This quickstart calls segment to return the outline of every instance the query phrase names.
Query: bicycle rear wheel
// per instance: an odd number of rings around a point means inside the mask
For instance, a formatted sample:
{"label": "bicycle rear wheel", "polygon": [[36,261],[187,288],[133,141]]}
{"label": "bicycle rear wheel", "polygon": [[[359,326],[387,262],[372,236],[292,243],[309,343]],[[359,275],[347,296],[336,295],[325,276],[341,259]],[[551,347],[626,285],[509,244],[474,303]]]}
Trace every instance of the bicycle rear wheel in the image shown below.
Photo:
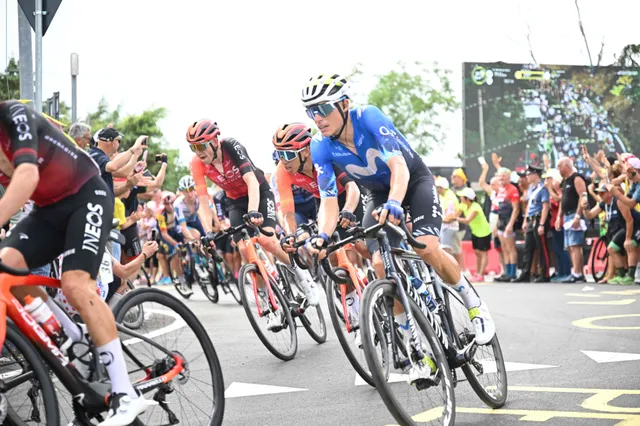
{"label": "bicycle rear wheel", "polygon": [[[255,279],[263,280],[255,264],[246,264],[241,268],[239,276],[240,293],[243,307],[251,325],[261,341],[272,354],[283,361],[288,361],[294,358],[297,351],[298,344],[296,326],[291,314],[289,307],[277,284],[271,286],[277,305],[277,309],[274,313],[273,308],[268,300],[264,300],[259,296],[259,301],[254,297],[253,283]],[[279,315],[280,325],[272,330],[266,328],[267,315]],[[262,312],[269,311],[269,313],[260,317],[258,313],[257,303],[261,304]]]}
{"label": "bicycle rear wheel", "polygon": [[[488,345],[477,346],[476,352],[471,362],[461,366],[462,370],[474,391],[485,404],[493,408],[501,408],[506,402],[508,393],[507,382],[507,374],[504,359],[498,339],[497,334]],[[472,342],[475,336],[475,329],[469,318],[468,310],[459,294],[447,285],[443,285],[445,308],[448,323],[453,329],[451,334],[454,334],[457,347],[462,349]]]}
{"label": "bicycle rear wheel", "polygon": [[[123,324],[128,328],[135,330],[139,329],[141,327],[144,320],[144,309],[142,305],[131,309],[123,319]],[[129,289],[125,294],[131,291],[135,290],[135,286],[127,279],[127,285]],[[120,301],[117,302],[120,303]]]}
{"label": "bicycle rear wheel", "polygon": [[608,263],[609,259],[607,248],[607,240],[606,236],[601,236],[593,246],[592,246],[590,258],[591,258],[591,272],[594,279],[596,283],[601,282],[605,275],[608,268]]}
{"label": "bicycle rear wheel", "polygon": [[8,426],[57,425],[61,424],[57,397],[49,371],[30,341],[18,330],[16,325],[11,322],[7,321],[5,344],[2,348],[2,358],[0,362],[0,373],[5,387],[4,396],[7,400],[8,412],[7,416],[2,424]]}
{"label": "bicycle rear wheel", "polygon": [[[304,327],[313,340],[320,344],[326,342],[327,336],[327,331],[326,322],[320,304],[314,307],[307,304],[302,314],[298,308],[298,312],[292,312],[293,318],[297,315]],[[288,288],[285,286],[285,296],[295,303],[293,310],[299,307],[305,298],[304,292],[297,283],[295,275],[285,266],[279,268],[282,278],[287,278]],[[286,274],[284,277],[282,274]]]}
{"label": "bicycle rear wheel", "polygon": [[[184,362],[184,370],[169,382],[149,391],[154,394],[145,396],[160,403],[139,416],[140,424],[150,425],[171,424],[203,424],[211,426],[217,426],[222,424],[224,412],[224,383],[220,363],[210,338],[202,324],[191,310],[176,297],[158,289],[144,288],[126,294],[114,309],[114,315],[117,323],[121,323],[130,310],[142,305],[147,316],[141,329],[136,332],[152,340],[154,344],[131,336],[126,328],[119,327],[119,332],[131,381],[134,385],[140,381],[147,381],[163,374],[172,366],[173,359],[157,347],[157,345],[181,357]],[[144,384],[140,390],[145,393]]]}
{"label": "bicycle rear wheel", "polygon": [[235,277],[231,269],[227,263],[226,260],[222,259],[222,263],[220,265],[222,268],[223,273],[225,282],[221,283],[223,287],[227,291],[231,294],[238,304],[242,305],[242,300],[238,283],[238,281]]}
{"label": "bicycle rear wheel", "polygon": [[[383,320],[383,329],[393,335],[395,343],[391,349],[399,351],[391,354],[393,358],[397,357],[406,359],[410,353],[406,337],[400,334],[409,332],[400,330],[393,313],[394,305],[400,303],[396,286],[390,280],[377,280],[368,284],[363,296],[360,316],[362,331],[362,341],[366,359],[377,389],[389,411],[401,425],[420,425],[438,423],[446,426],[455,425],[455,396],[452,384],[452,376],[446,356],[439,341],[425,316],[413,300],[409,297],[409,303],[423,351],[430,361],[410,361],[414,365],[420,362],[423,366],[422,368],[430,371],[429,378],[421,378],[412,385],[407,384],[408,376],[400,376],[395,383],[388,382],[382,373],[384,369],[377,355],[373,337],[375,331],[374,322]],[[397,372],[404,374],[409,370],[406,368]],[[436,369],[430,368],[428,364],[433,364]],[[378,314],[382,308],[382,316]]]}

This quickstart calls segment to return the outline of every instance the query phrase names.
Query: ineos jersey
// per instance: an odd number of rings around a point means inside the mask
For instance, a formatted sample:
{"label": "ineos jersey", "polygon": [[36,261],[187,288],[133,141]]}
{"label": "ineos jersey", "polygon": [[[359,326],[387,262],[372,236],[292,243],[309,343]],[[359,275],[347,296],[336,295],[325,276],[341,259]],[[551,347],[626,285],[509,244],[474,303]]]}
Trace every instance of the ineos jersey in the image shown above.
{"label": "ineos jersey", "polygon": [[230,199],[236,199],[248,196],[248,187],[243,178],[244,175],[250,172],[254,173],[260,185],[268,185],[261,170],[254,166],[243,145],[233,138],[225,138],[220,141],[223,171],[220,173],[213,164],[206,165],[196,156],[194,156],[191,165],[191,172],[196,184],[196,191],[199,196],[208,195],[205,180],[205,176],[222,189]]}
{"label": "ineos jersey", "polygon": [[64,134],[44,117],[23,103],[13,100],[0,103],[0,147],[3,155],[0,159],[0,184],[6,187],[10,182],[14,169],[24,162],[38,166],[39,179],[36,189],[30,197],[38,207],[53,204],[75,193],[91,178],[99,174],[99,169],[90,156],[69,140]]}

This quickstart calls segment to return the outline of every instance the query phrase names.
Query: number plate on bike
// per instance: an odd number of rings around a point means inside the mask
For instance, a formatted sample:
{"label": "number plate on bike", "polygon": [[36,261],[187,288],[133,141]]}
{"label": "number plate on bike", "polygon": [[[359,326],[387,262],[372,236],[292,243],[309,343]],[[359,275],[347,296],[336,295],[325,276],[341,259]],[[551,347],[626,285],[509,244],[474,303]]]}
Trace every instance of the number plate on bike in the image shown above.
{"label": "number plate on bike", "polygon": [[109,253],[105,251],[100,267],[100,271],[99,272],[101,280],[104,284],[108,284],[114,281],[113,271],[112,264],[112,258]]}

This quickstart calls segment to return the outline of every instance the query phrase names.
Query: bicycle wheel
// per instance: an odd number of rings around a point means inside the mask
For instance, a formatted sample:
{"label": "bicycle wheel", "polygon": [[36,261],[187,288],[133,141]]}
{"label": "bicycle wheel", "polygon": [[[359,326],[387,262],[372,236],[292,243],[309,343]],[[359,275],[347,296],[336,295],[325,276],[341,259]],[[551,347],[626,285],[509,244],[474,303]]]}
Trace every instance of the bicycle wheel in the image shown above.
{"label": "bicycle wheel", "polygon": [[[488,345],[477,346],[476,353],[471,361],[461,367],[472,388],[484,403],[493,408],[499,408],[505,405],[508,393],[507,382],[507,374],[504,359],[498,339],[497,334]],[[447,320],[455,337],[456,345],[460,350],[472,342],[475,336],[475,329],[469,318],[468,310],[459,294],[447,285],[442,285],[445,305],[443,308],[446,314]]]}
{"label": "bicycle wheel", "polygon": [[[142,305],[131,309],[127,314],[123,320],[123,324],[128,328],[135,330],[139,329],[141,327],[144,320],[144,309]],[[125,294],[135,289],[135,286],[127,279],[127,285],[129,289]],[[120,301],[117,302],[120,303]]]}
{"label": "bicycle wheel", "polygon": [[591,272],[594,279],[596,283],[600,282],[604,277],[608,268],[608,260],[609,255],[607,249],[607,240],[606,236],[601,236],[597,241],[592,247],[590,256],[591,260]]}
{"label": "bicycle wheel", "polygon": [[140,284],[141,284],[145,283],[147,287],[152,287],[152,285],[150,277],[147,271],[143,265],[138,271],[136,278],[135,282],[136,281]]}
{"label": "bicycle wheel", "polygon": [[[372,377],[367,364],[363,350],[357,346],[354,340],[356,331],[359,327],[358,318],[350,318],[350,323],[352,328],[350,334],[346,328],[346,324],[344,318],[344,310],[342,305],[340,288],[339,285],[327,277],[327,302],[330,318],[335,332],[339,342],[348,360],[358,375],[368,384],[375,387],[375,383]],[[389,373],[388,346],[387,339],[380,325],[381,321],[374,322],[375,332],[375,338],[378,340],[377,347],[383,360],[382,365],[385,365],[385,375],[387,378]],[[336,268],[334,271],[339,277],[349,279],[347,272],[341,268]]]}
{"label": "bicycle wheel", "polygon": [[7,321],[5,342],[2,348],[2,358],[0,362],[0,375],[3,381],[3,393],[7,400],[8,411],[7,416],[2,424],[9,426],[55,425],[61,424],[56,392],[48,369],[31,343],[18,329],[16,325],[11,322]]}
{"label": "bicycle wheel", "polygon": [[[129,335],[126,328],[119,327],[120,338],[122,342],[131,382],[136,383],[142,380],[148,380],[160,375],[172,366],[173,358],[168,357],[158,346],[180,356],[184,361],[184,370],[171,381],[151,391],[155,395],[146,395],[147,399],[155,399],[160,405],[148,410],[138,417],[140,424],[150,425],[171,424],[201,424],[217,426],[222,424],[224,412],[224,383],[221,367],[215,349],[207,332],[194,313],[182,302],[174,296],[158,289],[145,288],[128,293],[123,297],[114,310],[115,321],[121,324],[130,310],[142,305],[147,315],[142,328],[136,332],[152,340],[154,344]],[[144,385],[140,391],[145,393]],[[179,410],[178,414],[172,410]]]}
{"label": "bicycle wheel", "polygon": [[218,291],[217,286],[212,275],[211,271],[201,263],[198,263],[193,257],[191,270],[193,271],[194,278],[199,285],[202,291],[209,300],[213,303],[218,303],[219,299],[219,295]]}
{"label": "bicycle wheel", "polygon": [[[374,323],[382,319],[385,323],[381,326],[390,333],[394,333],[393,338],[397,342],[394,349],[401,351],[403,355],[395,353],[392,359],[399,357],[408,358],[408,346],[394,318],[393,310],[394,304],[400,303],[396,286],[388,280],[377,280],[368,284],[363,296],[360,316],[362,331],[362,341],[366,359],[377,389],[389,411],[400,424],[405,425],[431,424],[435,421],[447,426],[455,424],[455,397],[450,369],[443,349],[428,321],[413,300],[409,297],[409,303],[424,352],[437,369],[427,379],[423,378],[417,380],[414,385],[408,385],[406,380],[395,383],[388,382],[382,373],[383,368],[377,355],[373,337],[375,330]],[[431,371],[427,364],[423,364],[423,368]],[[376,315],[383,308],[381,316]],[[401,373],[407,373],[405,368]]]}
{"label": "bicycle wheel", "polygon": [[222,268],[225,282],[221,284],[227,293],[231,293],[231,294],[238,304],[242,305],[242,299],[240,293],[238,282],[229,266],[223,258],[220,265]]}
{"label": "bicycle wheel", "polygon": [[[273,312],[269,301],[261,298],[259,302],[263,311],[269,313],[260,317],[258,313],[257,304],[253,288],[253,279],[262,279],[256,264],[246,264],[241,268],[239,276],[240,293],[243,307],[251,325],[261,341],[272,354],[283,361],[288,361],[294,358],[297,351],[297,337],[296,326],[287,303],[278,286],[279,285],[271,285],[277,304],[277,310],[282,312],[277,314]],[[280,324],[272,330],[267,330],[266,321],[268,315],[280,315]],[[283,346],[278,346],[279,342],[283,342]]]}

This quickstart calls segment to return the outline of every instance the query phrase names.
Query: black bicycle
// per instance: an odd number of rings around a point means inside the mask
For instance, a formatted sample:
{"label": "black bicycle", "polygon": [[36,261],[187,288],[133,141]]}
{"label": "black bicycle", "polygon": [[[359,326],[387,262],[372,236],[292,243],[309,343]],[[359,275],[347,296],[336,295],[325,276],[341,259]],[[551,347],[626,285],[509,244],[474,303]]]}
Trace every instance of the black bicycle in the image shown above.
{"label": "black bicycle", "polygon": [[[505,404],[507,396],[507,378],[503,355],[496,335],[488,345],[479,347],[475,342],[475,330],[462,299],[450,286],[444,285],[430,267],[423,269],[421,279],[429,291],[420,295],[411,281],[416,265],[425,265],[414,252],[390,247],[384,225],[377,224],[367,229],[357,228],[349,238],[374,238],[378,240],[387,279],[377,280],[368,284],[363,296],[360,316],[363,350],[375,384],[386,406],[397,421],[404,425],[427,423],[438,420],[445,425],[453,425],[455,421],[455,400],[454,389],[458,381],[454,369],[461,368],[476,393],[489,407],[498,408]],[[402,221],[399,228],[387,222],[388,227],[401,235],[412,247],[425,248],[406,229],[406,225]],[[386,359],[391,359],[392,367],[401,373],[405,383],[390,383],[386,372]],[[379,328],[385,331],[390,353],[387,358],[379,358]],[[495,373],[495,379],[486,384],[480,382]],[[405,386],[408,381],[413,386]]]}
{"label": "black bicycle", "polygon": [[[218,294],[217,288],[220,287],[224,294],[231,294],[238,304],[242,305],[242,299],[240,294],[238,282],[234,275],[232,270],[223,257],[212,247],[207,247],[208,255],[208,267],[212,285]],[[220,240],[228,234],[220,234],[214,238],[214,242]]]}
{"label": "black bicycle", "polygon": [[[217,277],[216,274],[213,274],[209,265],[208,255],[203,249],[207,239],[203,236],[198,244],[194,242],[178,243],[176,256],[179,256],[187,285],[191,290],[193,284],[197,283],[206,297],[213,303],[218,303],[219,299],[219,294],[217,286],[213,284]],[[182,287],[181,283],[174,281],[174,286],[176,290],[183,298],[188,299],[193,295],[193,292],[185,292]]]}
{"label": "black bicycle", "polygon": [[593,244],[589,255],[591,271],[593,277],[596,283],[601,282],[606,274],[608,268],[609,256],[607,248],[609,243],[609,238],[605,235],[601,235],[598,239],[595,244]]}

